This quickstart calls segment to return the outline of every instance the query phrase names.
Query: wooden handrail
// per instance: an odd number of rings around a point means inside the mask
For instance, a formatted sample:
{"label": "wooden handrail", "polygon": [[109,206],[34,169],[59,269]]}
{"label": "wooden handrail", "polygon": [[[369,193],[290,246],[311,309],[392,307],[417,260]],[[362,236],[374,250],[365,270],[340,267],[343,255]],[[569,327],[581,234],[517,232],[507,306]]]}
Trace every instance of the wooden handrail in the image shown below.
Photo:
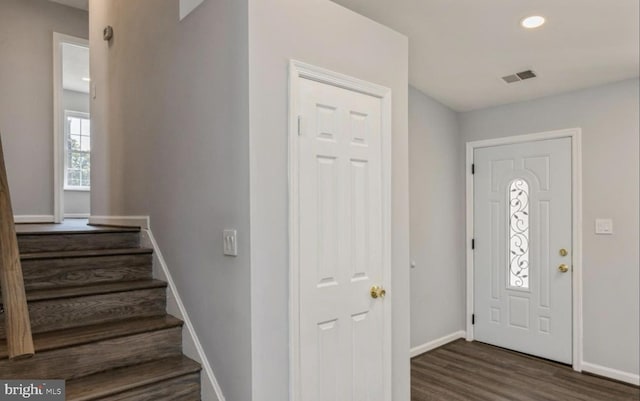
{"label": "wooden handrail", "polygon": [[2,292],[2,302],[3,302],[8,354],[10,359],[20,359],[33,356],[34,348],[23,277],[15,228],[9,189],[5,165],[1,137],[0,140],[0,281]]}

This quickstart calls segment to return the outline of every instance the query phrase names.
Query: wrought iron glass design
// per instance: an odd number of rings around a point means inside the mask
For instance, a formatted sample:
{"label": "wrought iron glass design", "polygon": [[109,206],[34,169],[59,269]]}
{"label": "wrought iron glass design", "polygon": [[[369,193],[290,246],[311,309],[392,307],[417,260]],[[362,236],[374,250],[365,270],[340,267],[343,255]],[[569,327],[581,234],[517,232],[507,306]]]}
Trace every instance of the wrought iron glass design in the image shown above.
{"label": "wrought iron glass design", "polygon": [[529,185],[524,179],[515,179],[509,186],[509,252],[509,285],[516,288],[529,289]]}

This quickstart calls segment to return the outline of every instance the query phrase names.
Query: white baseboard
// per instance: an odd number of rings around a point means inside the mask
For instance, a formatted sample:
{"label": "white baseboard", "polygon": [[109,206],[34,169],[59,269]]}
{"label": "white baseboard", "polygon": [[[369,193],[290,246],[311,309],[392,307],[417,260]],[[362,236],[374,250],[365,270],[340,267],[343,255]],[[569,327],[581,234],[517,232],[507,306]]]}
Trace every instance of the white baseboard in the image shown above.
{"label": "white baseboard", "polygon": [[582,371],[588,372],[596,375],[624,382],[638,386],[640,386],[640,375],[622,371],[582,361]]}
{"label": "white baseboard", "polygon": [[54,223],[55,220],[53,215],[14,215],[14,223]]}
{"label": "white baseboard", "polygon": [[64,216],[64,218],[73,219],[88,219],[90,216],[90,214],[86,213],[65,213]]}
{"label": "white baseboard", "polygon": [[424,344],[411,348],[410,353],[410,357],[412,358],[427,352],[451,342],[456,340],[460,338],[466,338],[466,333],[463,329],[462,331],[458,331],[434,340],[428,342]]}
{"label": "white baseboard", "polygon": [[161,279],[168,283],[167,306],[167,311],[171,314],[183,320],[184,324],[183,329],[183,352],[189,357],[197,361],[202,365],[203,373],[201,376],[201,391],[202,401],[226,401],[221,388],[215,376],[212,368],[207,358],[184,305],[178,292],[167,265],[150,229],[147,228],[142,231],[141,242],[143,246],[149,247],[154,250],[154,278]]}
{"label": "white baseboard", "polygon": [[149,216],[97,216],[93,215],[89,217],[89,225],[104,225],[132,227],[139,227],[142,229],[150,229]]}

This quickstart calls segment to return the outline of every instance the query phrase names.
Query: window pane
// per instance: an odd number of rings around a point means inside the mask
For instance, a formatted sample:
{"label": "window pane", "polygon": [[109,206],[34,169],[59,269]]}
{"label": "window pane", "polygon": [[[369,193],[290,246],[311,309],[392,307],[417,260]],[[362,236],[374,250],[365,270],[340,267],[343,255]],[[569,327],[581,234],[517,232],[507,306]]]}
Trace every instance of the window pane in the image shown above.
{"label": "window pane", "polygon": [[89,136],[90,134],[90,120],[88,119],[82,119],[81,130],[81,134],[84,135]]}
{"label": "window pane", "polygon": [[81,139],[81,143],[80,150],[85,151],[90,151],[90,137],[88,136],[82,136]]}
{"label": "window pane", "polygon": [[80,149],[80,145],[81,137],[78,135],[70,135],[69,138],[69,150],[78,150]]}
{"label": "window pane", "polygon": [[73,135],[79,135],[81,132],[81,123],[80,119],[72,117],[70,119],[70,133]]}
{"label": "window pane", "polygon": [[84,169],[83,168],[82,173],[81,185],[86,187],[90,186],[90,174],[88,169]]}
{"label": "window pane", "polygon": [[510,253],[509,274],[509,285],[513,287],[529,289],[529,185],[524,179],[517,179],[512,182],[509,187],[509,223],[510,227],[509,234],[509,249]]}
{"label": "window pane", "polygon": [[81,173],[79,170],[75,169],[69,169],[68,172],[68,185],[73,186],[78,186],[82,185],[80,183]]}

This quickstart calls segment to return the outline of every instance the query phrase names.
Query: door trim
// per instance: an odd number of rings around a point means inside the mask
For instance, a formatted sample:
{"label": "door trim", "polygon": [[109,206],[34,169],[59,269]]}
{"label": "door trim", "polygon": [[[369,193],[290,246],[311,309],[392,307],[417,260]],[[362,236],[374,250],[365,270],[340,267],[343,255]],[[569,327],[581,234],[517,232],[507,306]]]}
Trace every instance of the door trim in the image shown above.
{"label": "door trim", "polygon": [[479,148],[571,137],[572,167],[572,235],[573,267],[572,286],[572,366],[575,371],[582,372],[583,358],[583,316],[582,293],[583,288],[582,279],[582,161],[581,128],[576,128],[476,141],[466,142],[466,217],[466,272],[467,276],[466,341],[474,341],[474,334],[472,322],[472,316],[474,309],[474,275],[473,252],[471,246],[474,230],[474,186],[471,171],[475,149]]}
{"label": "door trim", "polygon": [[[299,166],[299,139],[298,129],[300,109],[299,98],[299,84],[301,79],[307,79],[376,97],[381,99],[382,176],[383,242],[383,262],[384,286],[392,295],[391,276],[391,124],[391,89],[339,73],[328,70],[295,60],[289,60],[289,125],[288,132],[289,150],[288,154],[289,174],[289,204],[288,209],[289,225],[289,335],[290,357],[289,365],[290,387],[290,401],[301,401],[300,354],[300,335],[299,250],[299,209],[297,201],[299,192],[298,174]],[[386,382],[384,399],[388,400],[392,399],[391,342],[392,325],[390,302],[384,302],[385,324],[383,338],[386,348],[383,352],[384,374]]]}
{"label": "door trim", "polygon": [[67,43],[86,47],[89,48],[89,40],[55,32],[53,32],[53,176],[53,211],[54,223],[60,223],[64,218],[64,166],[65,162],[64,151],[64,116],[63,91],[62,44]]}

